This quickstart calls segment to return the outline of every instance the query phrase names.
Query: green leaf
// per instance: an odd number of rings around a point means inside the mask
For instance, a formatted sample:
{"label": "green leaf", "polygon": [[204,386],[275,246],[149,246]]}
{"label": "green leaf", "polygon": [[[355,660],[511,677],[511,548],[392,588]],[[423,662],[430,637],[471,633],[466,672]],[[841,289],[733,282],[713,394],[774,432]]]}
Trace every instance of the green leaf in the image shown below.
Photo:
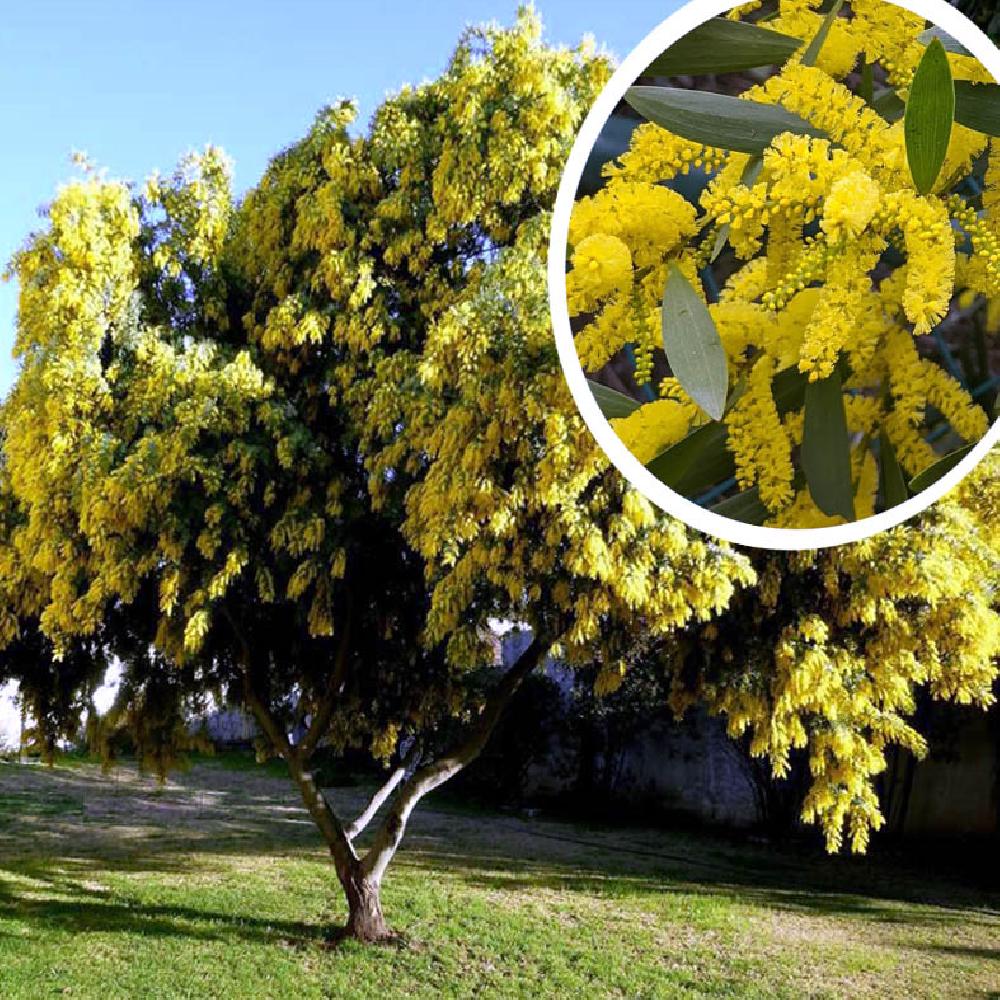
{"label": "green leaf", "polygon": [[922,471],[909,482],[909,489],[911,494],[919,493],[934,483],[961,462],[971,451],[976,445],[971,444],[950,453]]}
{"label": "green leaf", "polygon": [[728,389],[728,362],[719,334],[707,308],[691,284],[676,265],[672,263],[664,291],[661,315],[664,351],[673,374],[690,397],[715,421],[723,417]]}
{"label": "green leaf", "polygon": [[943,165],[949,144],[955,113],[956,95],[946,51],[939,39],[934,39],[925,51],[914,76],[906,105],[904,120],[904,131],[908,162],[914,185],[921,195],[931,191]]}
{"label": "green leaf", "polygon": [[883,428],[880,432],[879,441],[879,464],[880,492],[882,497],[883,507],[887,510],[904,502],[909,498],[905,477],[899,464],[893,447]]}
{"label": "green leaf", "polygon": [[735,383],[733,387],[728,394],[725,407],[725,413],[729,413],[746,392],[748,385],[747,375],[743,374]]}
{"label": "green leaf", "polygon": [[713,245],[713,248],[709,258],[709,264],[714,263],[717,259],[728,241],[731,230],[730,223],[725,223],[717,231]]}
{"label": "green leaf", "polygon": [[625,99],[638,114],[681,137],[713,147],[753,154],[763,152],[777,135],[787,132],[826,138],[826,134],[798,116],[777,105],[767,105],[726,95],[672,88],[640,86],[629,88]]}
{"label": "green leaf", "polygon": [[929,45],[935,38],[939,39],[946,51],[957,54],[968,56],[972,56],[971,52],[956,39],[939,27],[933,25],[917,36],[917,40],[922,44]]}
{"label": "green leaf", "polygon": [[761,500],[758,487],[754,487],[716,504],[709,509],[713,512],[727,518],[761,526],[771,513]]}
{"label": "green leaf", "polygon": [[[670,488],[685,496],[692,497],[733,477],[735,473],[735,463],[727,446],[728,432],[725,423],[713,422],[697,429],[680,442],[666,449],[648,463],[647,468]],[[772,381],[772,393],[778,413],[782,416],[803,406],[808,377],[793,366],[776,374]],[[850,370],[843,358],[837,366],[842,378],[846,378]],[[736,385],[726,405],[731,405],[737,397],[740,388]]]}
{"label": "green leaf", "polygon": [[836,372],[822,380],[810,382],[805,387],[804,429],[801,453],[801,463],[812,498],[821,511],[829,516],[840,515],[851,521],[855,519],[850,448],[840,374]]}
{"label": "green leaf", "polygon": [[880,91],[874,97],[871,103],[872,107],[881,117],[890,122],[896,122],[904,116],[905,110],[905,104],[894,89],[888,88]]}
{"label": "green leaf", "polygon": [[874,84],[873,67],[871,63],[866,60],[863,64],[858,94],[869,106],[873,106],[874,102]]}
{"label": "green leaf", "polygon": [[588,385],[598,404],[604,416],[608,419],[627,417],[641,406],[639,402],[624,394],[588,378]]}
{"label": "green leaf", "polygon": [[845,0],[835,0],[827,13],[816,34],[810,43],[802,58],[802,66],[814,66],[820,51],[832,27],[834,21],[838,16]]}
{"label": "green leaf", "polygon": [[969,81],[955,81],[955,121],[962,125],[979,132],[992,136],[1000,136],[1000,84],[976,84]]}
{"label": "green leaf", "polygon": [[808,383],[808,376],[799,370],[796,365],[782,370],[776,374],[772,380],[772,396],[779,414],[783,416],[787,413],[802,407],[804,402],[805,390]]}
{"label": "green leaf", "polygon": [[716,17],[706,21],[673,44],[650,64],[644,75],[668,76],[717,74],[773,65],[782,65],[803,44],[803,40],[748,23]]}
{"label": "green leaf", "polygon": [[726,445],[728,434],[726,425],[715,422],[700,427],[681,441],[662,452],[646,464],[649,471],[676,492],[689,497],[732,477],[735,472],[734,460]]}
{"label": "green leaf", "polygon": [[[791,366],[776,373],[772,380],[772,394],[779,416],[784,416],[788,413],[800,409],[804,405],[808,376],[799,370],[797,366]],[[838,361],[836,371],[843,383],[850,374],[850,367],[845,358],[841,357]]]}

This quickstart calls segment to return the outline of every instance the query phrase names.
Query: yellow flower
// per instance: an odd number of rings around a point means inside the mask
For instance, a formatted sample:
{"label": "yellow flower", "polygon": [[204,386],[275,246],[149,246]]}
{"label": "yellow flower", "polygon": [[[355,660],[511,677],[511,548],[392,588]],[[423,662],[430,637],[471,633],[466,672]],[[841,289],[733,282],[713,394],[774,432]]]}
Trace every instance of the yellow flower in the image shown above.
{"label": "yellow flower", "polygon": [[834,243],[844,238],[855,239],[868,225],[878,208],[881,192],[878,184],[863,170],[856,170],[834,182],[823,206],[822,228]]}
{"label": "yellow flower", "polygon": [[681,440],[687,433],[696,410],[694,404],[681,402],[671,399],[661,399],[642,405],[629,416],[612,420],[611,425],[628,449],[644,464],[673,444]]}
{"label": "yellow flower", "polygon": [[574,249],[572,260],[572,269],[567,277],[567,293],[571,313],[587,312],[601,300],[613,292],[628,288],[632,279],[632,260],[630,250],[623,241],[615,236],[602,233],[597,233],[582,240]]}
{"label": "yellow flower", "polygon": [[794,471],[792,464],[790,441],[778,415],[772,393],[771,383],[774,373],[773,361],[763,356],[754,364],[746,391],[733,408],[728,419],[728,447],[735,459],[737,480],[742,490],[757,484],[761,500],[771,511],[778,511],[792,499]]}

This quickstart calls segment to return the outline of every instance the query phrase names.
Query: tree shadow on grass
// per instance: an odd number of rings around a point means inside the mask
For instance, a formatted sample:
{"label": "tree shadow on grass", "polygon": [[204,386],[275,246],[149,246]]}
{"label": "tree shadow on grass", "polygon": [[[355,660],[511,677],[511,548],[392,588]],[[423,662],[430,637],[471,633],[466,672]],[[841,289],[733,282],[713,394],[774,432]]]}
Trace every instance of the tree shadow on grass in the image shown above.
{"label": "tree shadow on grass", "polygon": [[[160,791],[133,778],[109,792],[106,778],[77,768],[15,775],[0,773],[0,796],[16,802],[3,830],[11,849],[0,846],[0,916],[69,931],[121,931],[150,935],[310,944],[324,940],[328,926],[196,906],[149,903],[100,885],[101,876],[116,873],[183,874],[219,855],[322,859],[323,846],[285,780],[272,775],[234,774],[215,768],[195,768]],[[416,816],[398,864],[420,872],[431,883],[443,876],[457,878],[471,887],[506,892],[515,899],[551,889],[604,900],[663,895],[712,898],[782,911],[924,927],[971,926],[1000,927],[1000,895],[895,866],[885,859],[805,858],[765,846],[740,844],[715,836],[636,828],[616,829],[448,810],[428,807]],[[348,809],[361,805],[364,789],[346,794]],[[331,865],[330,900],[340,902]],[[979,957],[996,961],[998,953],[988,948]]]}
{"label": "tree shadow on grass", "polygon": [[57,864],[36,858],[0,866],[0,872],[18,880],[0,880],[0,919],[13,919],[39,927],[73,933],[125,933],[151,937],[182,937],[203,940],[242,940],[261,943],[280,943],[293,946],[321,942],[330,928],[311,923],[189,905],[149,903],[100,885],[86,876],[107,875],[109,871],[146,872],[184,871],[182,858],[170,865],[161,857],[115,864],[99,859],[66,859]]}
{"label": "tree shadow on grass", "polygon": [[[404,863],[433,872],[449,871],[471,885],[517,895],[548,890],[608,899],[671,894],[712,898],[797,914],[855,918],[870,922],[926,927],[981,926],[1000,931],[1000,894],[896,868],[890,863],[860,859],[829,857],[801,860],[782,855],[773,848],[737,847],[706,834],[698,853],[671,853],[672,837],[664,832],[665,850],[631,849],[626,841],[615,845],[565,835],[566,847],[558,854],[544,854],[530,847],[530,825],[512,851],[409,850]],[[540,836],[548,840],[552,834],[541,831]]]}
{"label": "tree shadow on grass", "polygon": [[928,950],[958,957],[969,958],[982,961],[987,961],[1000,963],[1000,947],[993,948],[989,947],[972,947],[956,945],[941,945],[935,944],[928,946]]}
{"label": "tree shadow on grass", "polygon": [[20,899],[10,910],[4,902],[0,902],[0,917],[15,917],[49,929],[77,933],[125,933],[151,937],[176,937],[221,941],[237,938],[244,941],[262,943],[278,943],[303,946],[322,943],[328,936],[329,928],[299,921],[277,920],[182,906],[122,903],[109,901],[75,899],[26,902]]}

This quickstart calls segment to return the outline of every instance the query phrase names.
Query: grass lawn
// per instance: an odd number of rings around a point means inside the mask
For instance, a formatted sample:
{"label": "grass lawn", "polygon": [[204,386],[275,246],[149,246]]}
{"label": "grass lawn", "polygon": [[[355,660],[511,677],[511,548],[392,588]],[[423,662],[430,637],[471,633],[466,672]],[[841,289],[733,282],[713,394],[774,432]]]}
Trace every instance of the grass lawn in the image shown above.
{"label": "grass lawn", "polygon": [[[454,809],[433,800],[419,812],[384,887],[385,912],[405,942],[388,948],[324,947],[325,933],[346,916],[331,865],[286,780],[272,770],[230,767],[222,760],[200,763],[162,788],[126,767],[103,779],[95,766],[0,765],[0,999],[59,997],[123,998],[579,997],[1000,997],[1000,895],[867,860],[812,860],[707,837],[633,828],[625,831]],[[337,794],[359,806],[362,792],[348,788]]]}

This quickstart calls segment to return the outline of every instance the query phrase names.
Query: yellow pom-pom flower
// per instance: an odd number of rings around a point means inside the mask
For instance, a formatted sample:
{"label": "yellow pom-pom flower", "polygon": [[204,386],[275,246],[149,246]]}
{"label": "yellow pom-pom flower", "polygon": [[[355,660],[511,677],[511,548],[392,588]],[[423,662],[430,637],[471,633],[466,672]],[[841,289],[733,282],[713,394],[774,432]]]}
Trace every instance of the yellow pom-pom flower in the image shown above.
{"label": "yellow pom-pom flower", "polygon": [[577,312],[587,311],[612,292],[628,288],[632,279],[632,258],[628,247],[619,237],[603,233],[598,233],[585,238],[574,250],[571,270],[567,278],[567,286],[570,302],[570,308]]}

